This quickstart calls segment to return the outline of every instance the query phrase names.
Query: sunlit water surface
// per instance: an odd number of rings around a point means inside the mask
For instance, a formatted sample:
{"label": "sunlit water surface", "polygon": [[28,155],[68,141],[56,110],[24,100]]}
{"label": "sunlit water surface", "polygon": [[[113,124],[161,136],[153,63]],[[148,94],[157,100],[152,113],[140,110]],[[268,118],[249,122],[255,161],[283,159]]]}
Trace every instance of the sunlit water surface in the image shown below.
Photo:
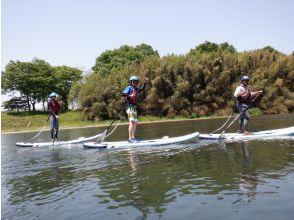
{"label": "sunlit water surface", "polygon": [[[151,148],[86,150],[80,145],[49,148],[15,148],[15,142],[27,140],[37,133],[23,133],[19,134],[2,134],[1,152],[2,168],[2,219],[152,219],[280,219],[294,219],[294,139],[259,140],[224,144],[216,141],[204,141],[196,140],[188,144]],[[212,131],[222,125],[226,119],[205,120],[143,124],[138,126],[138,136],[147,139],[165,136],[178,136],[196,131],[207,133]],[[250,123],[251,130],[264,130],[294,126],[294,114],[288,115],[254,117]],[[88,129],[60,130],[61,139],[68,140],[83,136],[91,136],[102,131],[104,128],[86,128]],[[108,140],[122,140],[127,138],[127,126],[120,126]],[[44,130],[37,141],[47,141],[50,133]],[[233,126],[231,131],[237,130]]]}

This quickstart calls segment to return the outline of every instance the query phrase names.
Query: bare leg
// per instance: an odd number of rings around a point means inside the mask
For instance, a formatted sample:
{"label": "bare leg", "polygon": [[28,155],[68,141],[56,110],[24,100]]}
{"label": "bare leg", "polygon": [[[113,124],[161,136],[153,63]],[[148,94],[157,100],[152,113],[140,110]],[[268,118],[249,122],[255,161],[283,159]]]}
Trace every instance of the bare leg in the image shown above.
{"label": "bare leg", "polygon": [[137,122],[131,121],[130,123],[129,121],[129,126],[128,131],[129,135],[129,139],[134,138],[135,138],[135,134],[136,130]]}
{"label": "bare leg", "polygon": [[136,130],[137,124],[137,122],[133,122],[133,132],[132,135],[134,139],[135,137]]}
{"label": "bare leg", "polygon": [[129,132],[129,139],[133,138],[133,123],[131,120],[129,123],[128,134]]}

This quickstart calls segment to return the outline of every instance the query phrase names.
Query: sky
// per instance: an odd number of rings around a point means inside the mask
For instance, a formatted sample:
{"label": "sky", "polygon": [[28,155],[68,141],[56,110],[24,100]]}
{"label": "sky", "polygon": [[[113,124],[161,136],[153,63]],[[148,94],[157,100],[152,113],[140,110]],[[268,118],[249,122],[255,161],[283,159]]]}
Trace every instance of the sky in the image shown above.
{"label": "sky", "polygon": [[217,43],[229,42],[239,51],[252,50],[264,47],[269,45],[286,54],[290,54],[294,49],[294,1],[290,0],[180,0],[49,0],[2,0],[1,9],[1,70],[3,71],[10,60],[31,61],[35,57],[45,60],[53,66],[65,65],[78,68],[85,71],[89,70],[94,66],[96,58],[107,50],[112,50],[125,45],[135,46],[144,43],[151,45],[162,56],[170,54],[187,54],[189,50],[206,41]]}

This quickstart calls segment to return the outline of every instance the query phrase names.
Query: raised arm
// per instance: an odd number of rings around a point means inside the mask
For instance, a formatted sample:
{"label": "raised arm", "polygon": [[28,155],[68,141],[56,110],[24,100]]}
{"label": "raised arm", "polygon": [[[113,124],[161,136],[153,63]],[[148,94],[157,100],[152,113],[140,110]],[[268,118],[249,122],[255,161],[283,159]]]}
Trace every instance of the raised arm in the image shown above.
{"label": "raised arm", "polygon": [[146,77],[145,76],[144,81],[142,87],[140,89],[141,91],[145,89],[147,84],[149,81],[150,80]]}
{"label": "raised arm", "polygon": [[260,89],[259,91],[251,92],[251,96],[254,97],[258,95],[263,93],[262,89],[261,91]]}

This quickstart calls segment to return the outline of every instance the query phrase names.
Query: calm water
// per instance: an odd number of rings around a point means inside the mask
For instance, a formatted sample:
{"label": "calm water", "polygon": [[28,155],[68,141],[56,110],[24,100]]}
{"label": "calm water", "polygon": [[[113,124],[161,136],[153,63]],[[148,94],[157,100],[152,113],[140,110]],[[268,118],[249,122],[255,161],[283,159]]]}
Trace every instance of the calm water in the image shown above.
{"label": "calm water", "polygon": [[[112,150],[85,150],[79,145],[68,147],[46,148],[18,148],[14,146],[15,142],[27,140],[37,133],[24,133],[20,134],[2,134],[1,152],[2,166],[2,219],[135,219],[251,219],[294,219],[294,139],[241,142],[224,144],[215,141],[209,142],[197,140],[188,144],[170,147]],[[138,136],[146,139],[153,138],[158,138],[166,135],[177,136],[197,131],[207,133],[221,126],[225,119],[161,123],[138,125]],[[250,124],[251,130],[263,130],[294,126],[294,115],[288,115],[253,118]],[[60,132],[61,139],[67,140],[82,136],[90,136],[102,131],[102,127],[89,129],[64,130]],[[120,126],[108,140],[119,140],[126,139],[127,135],[126,126]],[[47,141],[50,133],[46,131],[41,134],[39,141]]]}

